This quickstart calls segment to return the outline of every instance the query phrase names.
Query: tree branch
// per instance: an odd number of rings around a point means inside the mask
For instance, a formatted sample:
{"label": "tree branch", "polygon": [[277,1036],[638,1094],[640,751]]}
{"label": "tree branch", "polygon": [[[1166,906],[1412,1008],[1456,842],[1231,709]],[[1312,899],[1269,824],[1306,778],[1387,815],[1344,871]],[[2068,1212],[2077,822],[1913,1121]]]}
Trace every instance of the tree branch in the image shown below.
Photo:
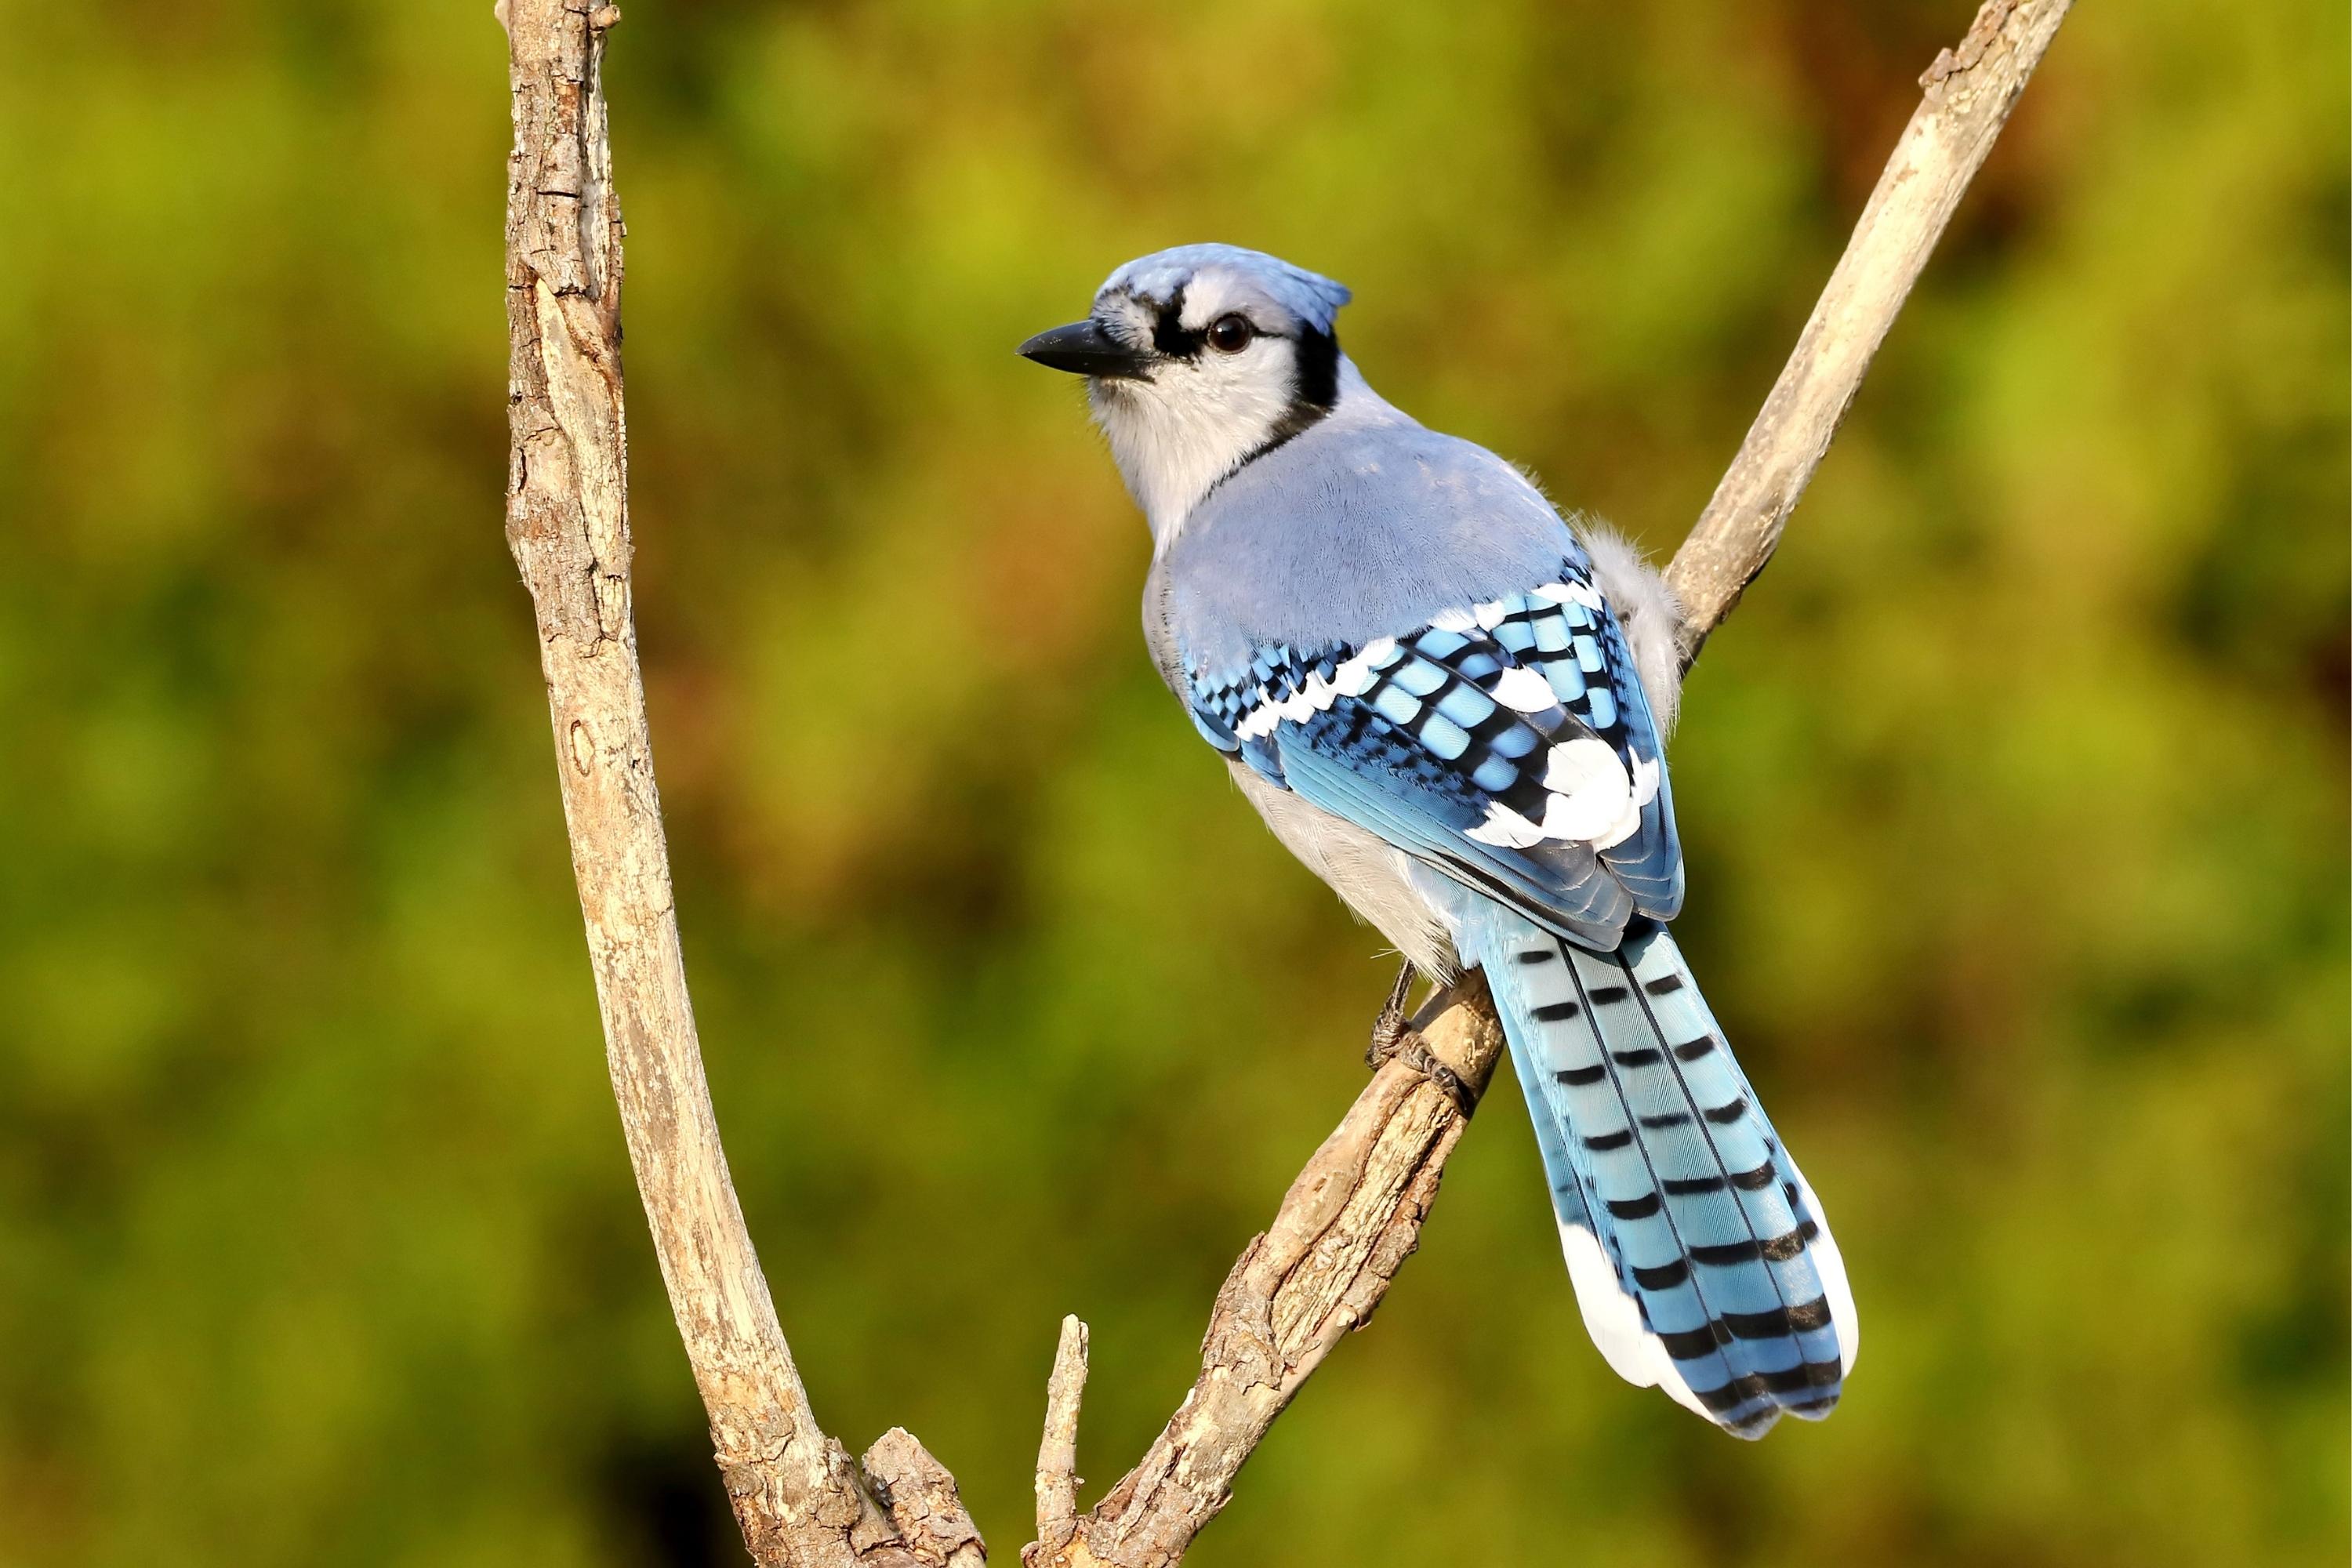
{"label": "tree branch", "polygon": [[1037,1541],[1059,1551],[1075,1532],[1076,1487],[1083,1483],[1075,1473],[1076,1426],[1087,1369],[1088,1331],[1076,1316],[1066,1316],[1048,1386],[1047,1410],[1034,1480]]}
{"label": "tree branch", "polygon": [[[1986,0],[1958,47],[1942,52],[1922,79],[1925,97],[1902,135],[1811,319],[1729,469],[1666,573],[1685,608],[1685,668],[1765,565],[1917,275],[2073,0]],[[1460,1126],[1431,1141],[1411,1172],[1412,1202],[1392,1208],[1381,1232],[1402,1244],[1385,1268],[1360,1266],[1342,1309],[1323,1312],[1305,1339],[1263,1328],[1299,1321],[1298,1291],[1288,1275],[1301,1258],[1295,1238],[1324,1221],[1332,1248],[1348,1256],[1363,1229],[1345,1223],[1395,1164],[1369,1162],[1336,1198],[1324,1187],[1351,1169],[1334,1151],[1389,1105],[1391,1064],[1368,1088],[1288,1195],[1272,1230],[1244,1253],[1213,1310],[1200,1380],[1148,1455],[1060,1544],[1024,1554],[1034,1568],[1157,1568],[1178,1562],[1193,1535],[1223,1507],[1233,1475],[1338,1334],[1367,1319],[1414,1240]],[[1433,1028],[1432,1045],[1485,1052],[1463,1076],[1483,1093],[1501,1034],[1482,986],[1455,1001]]]}
{"label": "tree branch", "polygon": [[[613,182],[600,73],[605,37],[619,12],[571,0],[505,0],[514,126],[506,235],[511,420],[507,538],[534,604],[565,814],[605,1035],[608,1068],[665,1285],[710,1422],[716,1458],[751,1554],[762,1564],[914,1564],[930,1560],[907,1549],[842,1448],[817,1426],[771,1300],[729,1174],[709,1098],[685,980],[632,616],[620,345],[621,214]],[[902,1466],[892,1513],[944,1517],[962,1510],[933,1462],[944,1496],[919,1466]]]}
{"label": "tree branch", "polygon": [[[1142,1459],[1090,1513],[1076,1521],[1040,1519],[1040,1540],[1023,1552],[1028,1568],[1088,1568],[1100,1563],[1157,1568],[1181,1561],[1194,1535],[1226,1504],[1234,1477],[1281,1411],[1344,1334],[1368,1321],[1402,1263],[1414,1251],[1443,1168],[1467,1124],[1449,1096],[1423,1073],[1394,1058],[1384,1064],[1293,1184],[1269,1229],[1250,1242],[1218,1293],[1203,1343],[1202,1370],[1192,1389]],[[1462,985],[1433,999],[1414,1022],[1432,1054],[1454,1070],[1473,1095],[1482,1093],[1504,1047],[1482,980],[1474,972]]]}
{"label": "tree branch", "polygon": [[[716,1458],[748,1548],[764,1567],[978,1568],[985,1552],[950,1475],[903,1430],[886,1434],[857,1466],[815,1423],[732,1190],[708,1091],[684,976],[633,625],[620,348],[621,225],[601,88],[602,50],[620,12],[583,0],[498,0],[494,12],[509,31],[514,127],[506,236],[511,442],[506,532],[535,610],[568,829],[622,1125],[673,1312],[709,1420]],[[1444,1165],[1466,1124],[1450,1097],[1402,1059],[1383,1064],[1237,1262],[1214,1303],[1196,1384],[1141,1461],[1087,1514],[1076,1516],[1076,1433],[1086,1362],[1085,1325],[1066,1319],[1036,1470],[1038,1542],[1023,1552],[1032,1568],[1172,1565],[1228,1499],[1233,1479],[1274,1420],[1342,1335],[1368,1321],[1417,1240]],[[2072,0],[1988,0],[1960,47],[1940,55],[1923,80],[1926,92],[1811,318],[1735,461],[1667,574],[1685,605],[1685,664],[1761,570],[1927,257]],[[1431,1051],[1479,1095],[1503,1046],[1482,984],[1475,973],[1416,1020]]]}
{"label": "tree branch", "polygon": [[1791,512],[1857,394],[1864,375],[1970,181],[1988,153],[2074,0],[1986,0],[1959,47],[1941,52],[1920,80],[1926,95],[1905,130],[1791,354],[1726,474],[1667,571],[1685,613],[1681,636],[1685,668],[1769,561]]}

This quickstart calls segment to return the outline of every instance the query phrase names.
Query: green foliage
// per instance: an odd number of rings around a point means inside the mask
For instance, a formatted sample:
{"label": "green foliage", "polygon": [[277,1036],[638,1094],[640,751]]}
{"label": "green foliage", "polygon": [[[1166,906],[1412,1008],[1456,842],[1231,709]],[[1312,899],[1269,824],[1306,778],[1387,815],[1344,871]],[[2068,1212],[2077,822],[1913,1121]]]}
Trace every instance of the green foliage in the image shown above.
{"label": "green foliage", "polygon": [[[1135,625],[1147,541],[1066,384],[1011,355],[1131,253],[1208,237],[1275,249],[1353,283],[1348,345],[1401,405],[1531,465],[1557,494],[1670,550],[1738,441],[1963,2],[1411,6],[1339,0],[1182,5],[641,0],[614,37],[611,79],[625,201],[640,619],[689,958],[734,1170],[821,1415],[855,1447],[903,1422],[959,1473],[1003,1562],[1026,1535],[1028,1468],[1058,1314],[1095,1326],[1083,1468],[1101,1485],[1128,1465],[1182,1389],[1214,1284],[1356,1088],[1380,946],[1267,840],[1153,679]],[[1768,575],[1696,672],[1675,761],[1692,868],[1686,950],[1837,1223],[1869,1331],[1837,1417],[1742,1447],[1610,1375],[1583,1336],[1510,1090],[1464,1146],[1421,1259],[1277,1428],[1200,1563],[2340,1563],[2347,1549],[2347,40],[2341,6],[2084,4],[1959,216]],[[0,0],[0,483],[10,567],[0,578],[0,1564],[737,1562],[604,1089],[526,607],[501,543],[503,58],[487,0]]]}

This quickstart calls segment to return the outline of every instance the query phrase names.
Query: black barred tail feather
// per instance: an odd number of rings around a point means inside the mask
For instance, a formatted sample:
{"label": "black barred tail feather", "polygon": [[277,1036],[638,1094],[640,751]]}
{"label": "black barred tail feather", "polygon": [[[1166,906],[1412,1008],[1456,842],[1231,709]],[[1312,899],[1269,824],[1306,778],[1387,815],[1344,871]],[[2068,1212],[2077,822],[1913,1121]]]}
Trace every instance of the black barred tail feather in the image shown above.
{"label": "black barred tail feather", "polygon": [[1660,1385],[1679,1402],[1738,1436],[1758,1437],[1784,1413],[1819,1420],[1835,1405],[1857,1344],[1854,1310],[1838,1252],[1810,1187],[1775,1136],[1670,937],[1661,926],[1636,923],[1615,953],[1592,953],[1495,907],[1478,945],[1538,1135],[1572,1281],[1590,1332],[1613,1368],[1633,1384]]}

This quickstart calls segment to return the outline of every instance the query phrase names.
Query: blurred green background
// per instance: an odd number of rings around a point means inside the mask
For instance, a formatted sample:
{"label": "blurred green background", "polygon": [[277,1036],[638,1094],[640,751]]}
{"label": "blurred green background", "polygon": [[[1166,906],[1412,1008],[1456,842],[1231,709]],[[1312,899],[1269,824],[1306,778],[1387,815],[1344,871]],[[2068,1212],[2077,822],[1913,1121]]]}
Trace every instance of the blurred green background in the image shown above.
{"label": "blurred green background", "polygon": [[[1379,387],[1427,421],[1487,443],[1664,552],[1699,510],[1805,314],[1937,49],[1965,29],[1969,0],[1676,0],[1667,5],[630,0],[609,67],[624,202],[640,624],[691,973],[740,1188],[821,1417],[853,1447],[904,1423],[955,1469],[1003,1563],[1027,1537],[1029,1470],[1057,1316],[1095,1330],[1081,1467],[1100,1487],[1126,1468],[1186,1385],[1214,1286],[1358,1087],[1381,945],[1276,849],[1153,679],[1136,623],[1148,542],[1066,382],[1011,355],[1132,253],[1208,237],[1272,248],[1354,285],[1342,338]],[[1869,1331],[1837,1417],[1741,1446],[1608,1373],[1580,1327],[1515,1095],[1467,1139],[1417,1261],[1276,1429],[1199,1563],[2342,1563],[2347,1545],[2347,21],[2342,5],[2086,0],[1958,216],[1768,575],[1696,670],[1674,756],[1693,888],[1684,945],[1836,1223]],[[0,1564],[647,1564],[740,1563],[638,1214],[604,1074],[526,604],[503,548],[503,44],[484,0],[0,0]]]}

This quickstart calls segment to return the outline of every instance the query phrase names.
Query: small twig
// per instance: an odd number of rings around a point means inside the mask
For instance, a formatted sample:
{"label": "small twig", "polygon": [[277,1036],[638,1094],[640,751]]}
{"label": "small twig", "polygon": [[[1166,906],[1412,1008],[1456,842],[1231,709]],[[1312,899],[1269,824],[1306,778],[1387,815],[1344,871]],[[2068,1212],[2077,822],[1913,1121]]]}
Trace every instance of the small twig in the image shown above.
{"label": "small twig", "polygon": [[1059,1551],[1066,1545],[1075,1523],[1076,1489],[1081,1481],[1075,1473],[1076,1436],[1082,1397],[1088,1369],[1088,1331],[1086,1324],[1073,1314],[1063,1319],[1056,1353],[1048,1384],[1046,1412],[1034,1479],[1037,1542],[1029,1552]]}
{"label": "small twig", "polygon": [[[1138,1467],[1074,1526],[1044,1519],[1045,1451],[1055,1448],[1062,1434],[1050,1426],[1041,1454],[1039,1540],[1023,1553],[1030,1568],[1086,1568],[1097,1563],[1158,1568],[1179,1561],[1193,1537],[1225,1504],[1233,1479],[1279,1413],[1344,1334],[1368,1321],[1403,1261],[1413,1251],[1444,1163],[1468,1121],[1443,1088],[1400,1059],[1382,1067],[1292,1185],[1267,1231],[1251,1242],[1220,1290],[1202,1346],[1202,1369],[1193,1387]],[[1432,999],[1413,1024],[1431,1053],[1450,1067],[1473,1095],[1483,1092],[1504,1047],[1480,979],[1474,973],[1463,986]]]}

